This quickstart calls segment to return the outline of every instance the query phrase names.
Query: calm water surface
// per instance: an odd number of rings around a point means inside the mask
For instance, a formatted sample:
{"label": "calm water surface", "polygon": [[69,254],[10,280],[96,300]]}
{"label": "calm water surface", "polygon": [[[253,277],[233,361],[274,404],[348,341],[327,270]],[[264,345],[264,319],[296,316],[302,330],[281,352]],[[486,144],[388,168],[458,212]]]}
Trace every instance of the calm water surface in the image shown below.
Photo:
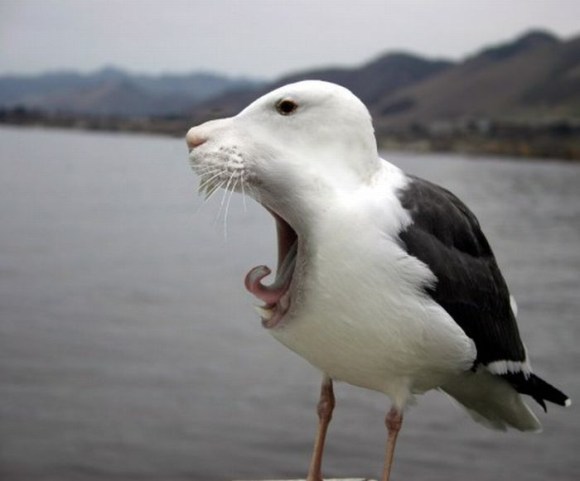
{"label": "calm water surface", "polygon": [[[200,481],[304,477],[315,429],[319,374],[307,363],[277,343],[262,329],[241,281],[248,270],[257,264],[275,264],[274,230],[271,218],[252,202],[234,195],[224,224],[227,203],[219,197],[202,207],[196,193],[197,181],[189,169],[183,141],[163,138],[4,128],[0,132],[0,476],[3,481],[166,480]],[[580,401],[580,247],[580,166],[554,162],[531,163],[487,158],[477,161],[456,156],[388,154],[388,159],[405,169],[445,185],[466,201],[480,218],[519,305],[521,329],[536,371]],[[539,414],[544,426],[543,434],[496,433],[479,426],[440,393],[429,393],[408,413],[399,442],[393,478],[399,480],[580,480],[580,416],[575,406]],[[329,436],[325,466],[326,477],[380,476],[385,438],[383,418],[389,404],[385,396],[344,385],[337,385],[337,408]]]}

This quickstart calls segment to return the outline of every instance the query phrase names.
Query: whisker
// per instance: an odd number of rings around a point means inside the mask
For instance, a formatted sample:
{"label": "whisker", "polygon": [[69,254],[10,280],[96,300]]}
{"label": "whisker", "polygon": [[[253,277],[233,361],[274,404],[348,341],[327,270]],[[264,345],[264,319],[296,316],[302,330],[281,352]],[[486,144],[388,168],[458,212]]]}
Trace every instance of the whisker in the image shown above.
{"label": "whisker", "polygon": [[227,194],[229,190],[230,184],[233,179],[236,173],[232,172],[228,180],[224,189],[224,194],[218,211],[216,221],[220,215],[223,209]]}
{"label": "whisker", "polygon": [[225,182],[225,180],[224,180],[220,182],[219,181],[212,185],[213,186],[208,186],[203,201],[198,208],[196,212],[199,213],[200,210],[209,202],[211,198],[220,188]]}
{"label": "whisker", "polygon": [[199,176],[199,177],[204,178],[217,172],[223,171],[222,170],[222,169],[216,166],[209,166],[202,169],[199,169],[194,172]]}
{"label": "whisker", "polygon": [[226,182],[225,180],[222,181],[216,184],[212,187],[211,191],[208,192],[204,200],[204,203],[207,203],[211,198]]}
{"label": "whisker", "polygon": [[222,175],[222,171],[218,170],[215,174],[208,178],[202,180],[198,188],[198,192],[202,194],[203,190],[208,190],[213,179]]}
{"label": "whisker", "polygon": [[212,224],[216,225],[223,211],[223,227],[224,237],[227,242],[228,228],[228,218],[233,195],[237,188],[241,185],[241,189],[244,212],[247,212],[246,196],[248,191],[248,187],[244,180],[243,171],[237,169],[231,170],[215,166],[197,166],[195,173],[199,176],[198,194],[205,194],[203,203],[198,207],[197,212],[214,197],[217,191],[223,188],[224,190],[218,211]]}
{"label": "whisker", "polygon": [[242,198],[244,214],[248,213],[247,212],[246,195],[244,185],[244,180],[243,175],[240,176],[241,184]]}
{"label": "whisker", "polygon": [[[222,213],[223,208],[226,198],[228,194],[227,185],[224,187],[222,199],[215,220],[214,225],[217,226],[220,216]],[[227,240],[227,236],[225,230],[225,226],[224,229],[224,240],[228,241]],[[225,221],[225,216],[224,218],[224,223]]]}
{"label": "whisker", "polygon": [[227,180],[223,180],[225,181],[222,181],[219,188],[222,190],[222,198],[220,202],[220,205],[216,214],[214,218],[212,225],[215,227],[218,223],[221,213],[227,191],[225,187],[227,184]]}
{"label": "whisker", "polygon": [[223,177],[225,173],[224,171],[220,170],[218,173],[212,176],[205,181],[203,187],[205,191],[205,199],[207,200],[212,193],[222,185],[227,180],[218,178]]}
{"label": "whisker", "polygon": [[194,172],[198,175],[203,175],[203,173],[213,170],[217,170],[217,166],[212,165],[208,165],[202,166],[197,165],[193,167]]}
{"label": "whisker", "polygon": [[198,176],[203,177],[208,175],[209,174],[221,171],[222,170],[220,167],[216,166],[205,166],[207,167],[200,168],[195,170],[195,172]]}
{"label": "whisker", "polygon": [[221,171],[221,169],[217,167],[214,166],[210,167],[209,166],[202,169],[199,169],[195,170],[196,175],[202,179],[208,176]]}
{"label": "whisker", "polygon": [[[233,195],[235,193],[235,189],[240,178],[236,178],[234,183],[230,190],[229,191],[229,197],[226,206],[224,214],[224,237],[227,242],[227,222],[229,210],[229,206],[230,206]],[[232,176],[234,175],[233,173]]]}

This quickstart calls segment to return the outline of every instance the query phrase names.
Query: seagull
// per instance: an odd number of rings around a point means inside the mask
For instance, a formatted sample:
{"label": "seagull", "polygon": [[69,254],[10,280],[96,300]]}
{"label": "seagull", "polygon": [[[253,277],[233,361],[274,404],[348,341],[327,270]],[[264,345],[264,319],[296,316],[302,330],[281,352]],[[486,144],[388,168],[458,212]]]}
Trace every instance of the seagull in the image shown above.
{"label": "seagull", "polygon": [[322,372],[320,399],[317,408],[319,421],[307,481],[322,481],[321,465],[326,435],[335,405],[332,382],[339,381],[386,394],[392,404],[385,417],[387,440],[382,481],[388,481],[404,412],[415,396],[437,388],[458,401],[475,421],[498,430],[540,431],[540,422],[521,396],[529,396],[546,411],[546,401],[566,407],[572,403],[566,395],[533,373],[516,321],[517,309],[491,249],[474,214],[450,191],[413,175],[409,175],[379,156],[371,116],[364,104],[345,87],[326,82],[311,80],[286,85],[260,97],[234,117],[208,121],[187,131],[190,164],[200,178],[200,190],[209,197],[220,188],[250,196],[272,214],[277,230],[278,262],[275,276],[269,285],[262,281],[272,273],[268,266],[253,267],[245,278],[245,288],[263,303],[258,309],[262,324],[272,336]]}

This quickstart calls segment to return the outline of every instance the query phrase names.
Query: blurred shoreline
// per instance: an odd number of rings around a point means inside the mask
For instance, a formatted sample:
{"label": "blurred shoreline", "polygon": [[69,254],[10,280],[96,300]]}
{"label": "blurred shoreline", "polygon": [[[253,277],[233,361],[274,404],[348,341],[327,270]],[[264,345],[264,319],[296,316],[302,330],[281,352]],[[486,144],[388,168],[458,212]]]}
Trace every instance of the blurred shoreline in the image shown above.
{"label": "blurred shoreline", "polygon": [[[445,152],[507,156],[528,159],[554,159],[570,161],[580,161],[580,121],[568,119],[559,119],[534,123],[528,121],[514,120],[493,121],[486,119],[469,119],[449,122],[440,121],[427,124],[414,123],[405,127],[394,127],[375,125],[378,143],[380,149],[419,152]],[[39,127],[118,132],[146,133],[176,137],[183,137],[188,129],[200,121],[180,116],[154,116],[132,117],[104,116],[58,113],[49,113],[39,110],[17,107],[10,109],[0,109],[0,125],[8,125],[24,127]]]}

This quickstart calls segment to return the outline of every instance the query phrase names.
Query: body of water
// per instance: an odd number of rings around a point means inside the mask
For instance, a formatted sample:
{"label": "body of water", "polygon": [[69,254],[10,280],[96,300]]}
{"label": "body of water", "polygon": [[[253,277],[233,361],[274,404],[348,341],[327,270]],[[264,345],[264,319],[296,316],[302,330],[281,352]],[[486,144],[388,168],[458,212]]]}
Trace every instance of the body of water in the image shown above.
{"label": "body of water", "polygon": [[[0,478],[4,481],[191,480],[200,481],[305,477],[317,421],[315,413],[320,377],[315,369],[271,338],[261,325],[242,283],[245,273],[256,264],[275,265],[275,234],[272,218],[253,202],[234,195],[228,210],[220,195],[202,207],[183,141],[163,138],[29,129],[1,128],[0,135]],[[460,196],[479,217],[519,306],[519,324],[536,372],[578,401],[580,397],[580,166],[556,162],[529,162],[441,155],[386,154],[387,158],[404,169],[444,185]],[[543,434],[497,433],[479,426],[441,393],[426,394],[408,411],[398,443],[393,478],[401,480],[580,480],[580,416],[574,404],[569,410],[550,406],[549,414],[538,413],[544,427]],[[329,434],[324,472],[327,477],[380,477],[386,436],[383,420],[390,403],[383,395],[340,384],[336,386],[337,406]]]}

